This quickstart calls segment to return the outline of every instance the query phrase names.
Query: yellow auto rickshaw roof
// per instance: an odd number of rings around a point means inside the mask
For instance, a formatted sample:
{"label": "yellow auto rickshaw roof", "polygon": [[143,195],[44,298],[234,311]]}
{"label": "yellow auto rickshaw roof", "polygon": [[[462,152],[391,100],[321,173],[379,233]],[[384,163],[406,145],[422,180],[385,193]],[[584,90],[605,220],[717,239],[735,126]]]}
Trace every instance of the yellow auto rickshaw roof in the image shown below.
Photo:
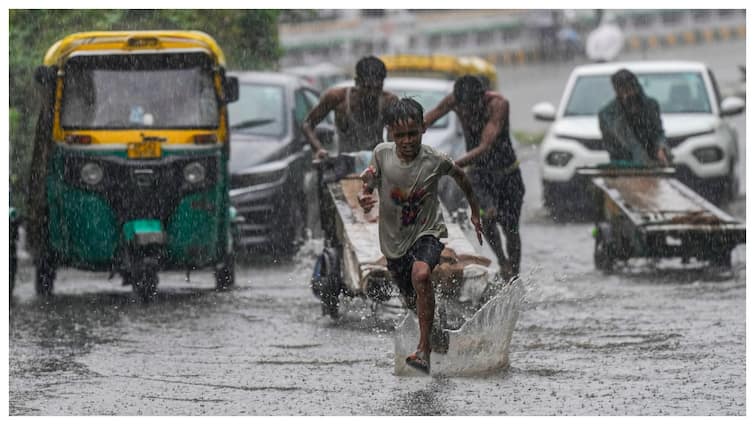
{"label": "yellow auto rickshaw roof", "polygon": [[495,67],[487,61],[478,57],[459,57],[447,55],[422,55],[401,54],[397,55],[383,55],[380,58],[384,63],[388,72],[395,71],[426,72],[439,72],[453,77],[457,77],[467,74],[474,74],[483,75],[494,83],[497,79],[497,75]]}
{"label": "yellow auto rickshaw roof", "polygon": [[53,44],[48,50],[44,59],[44,65],[49,66],[55,65],[62,66],[72,53],[86,51],[92,52],[101,51],[108,51],[131,52],[195,49],[199,48],[207,51],[212,55],[219,66],[225,66],[225,58],[222,51],[214,39],[206,33],[199,31],[172,31],[150,30],[148,31],[105,31],[76,33],[69,35]]}

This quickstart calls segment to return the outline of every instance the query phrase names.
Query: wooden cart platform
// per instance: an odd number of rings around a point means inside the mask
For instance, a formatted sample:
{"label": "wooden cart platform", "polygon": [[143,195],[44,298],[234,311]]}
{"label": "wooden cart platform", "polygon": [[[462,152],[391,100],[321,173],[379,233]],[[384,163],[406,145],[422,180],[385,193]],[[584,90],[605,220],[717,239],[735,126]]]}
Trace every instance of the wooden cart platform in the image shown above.
{"label": "wooden cart platform", "polygon": [[686,261],[692,258],[723,266],[730,265],[730,253],[735,246],[746,242],[746,228],[744,224],[706,200],[673,177],[667,169],[625,169],[580,169],[580,174],[591,176],[592,183],[598,191],[597,202],[601,203],[601,214],[596,235],[595,260],[597,268],[610,270],[616,260],[626,260],[633,257],[679,257]]}

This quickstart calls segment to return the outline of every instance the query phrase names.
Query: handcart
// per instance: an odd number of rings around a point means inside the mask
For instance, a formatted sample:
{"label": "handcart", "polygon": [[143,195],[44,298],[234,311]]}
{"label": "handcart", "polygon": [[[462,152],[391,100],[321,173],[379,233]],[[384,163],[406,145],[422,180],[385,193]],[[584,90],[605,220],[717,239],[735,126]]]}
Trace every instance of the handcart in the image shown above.
{"label": "handcart", "polygon": [[595,190],[595,199],[600,212],[595,235],[594,261],[597,269],[610,272],[619,261],[625,261],[631,258],[681,258],[685,264],[692,258],[706,262],[710,265],[727,268],[731,267],[731,251],[738,245],[746,242],[746,228],[744,224],[715,206],[673,177],[676,171],[672,168],[647,168],[628,165],[619,166],[608,165],[581,169],[577,173],[590,177]]}
{"label": "handcart", "polygon": [[[384,302],[399,292],[387,268],[387,262],[380,250],[377,217],[378,205],[366,216],[356,199],[362,188],[362,181],[357,173],[367,164],[364,158],[367,154],[343,155],[322,161],[318,166],[320,209],[325,241],[323,251],[315,265],[311,285],[314,293],[321,301],[324,314],[337,317],[340,294],[350,297],[364,297],[377,302]],[[449,236],[441,241],[445,244],[439,265],[434,269],[431,278],[437,291],[464,300],[479,297],[493,279],[496,270],[490,268],[491,260],[478,253],[466,237],[460,225],[449,220],[448,212],[444,211]]]}

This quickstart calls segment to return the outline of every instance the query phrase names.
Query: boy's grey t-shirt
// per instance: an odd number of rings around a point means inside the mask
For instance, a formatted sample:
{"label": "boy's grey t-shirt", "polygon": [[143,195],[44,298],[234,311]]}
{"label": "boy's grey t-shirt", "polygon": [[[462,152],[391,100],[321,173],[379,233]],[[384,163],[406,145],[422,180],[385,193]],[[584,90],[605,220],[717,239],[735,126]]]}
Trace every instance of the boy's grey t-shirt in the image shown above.
{"label": "boy's grey t-shirt", "polygon": [[417,239],[425,235],[431,235],[437,238],[447,237],[447,230],[444,223],[437,193],[438,181],[444,175],[448,175],[454,166],[451,157],[423,144],[418,155],[411,163],[402,163],[395,150],[395,143],[385,141],[374,148],[371,164],[375,170],[378,193],[380,198],[379,209],[379,239],[382,253],[388,258],[395,259],[404,255]]}

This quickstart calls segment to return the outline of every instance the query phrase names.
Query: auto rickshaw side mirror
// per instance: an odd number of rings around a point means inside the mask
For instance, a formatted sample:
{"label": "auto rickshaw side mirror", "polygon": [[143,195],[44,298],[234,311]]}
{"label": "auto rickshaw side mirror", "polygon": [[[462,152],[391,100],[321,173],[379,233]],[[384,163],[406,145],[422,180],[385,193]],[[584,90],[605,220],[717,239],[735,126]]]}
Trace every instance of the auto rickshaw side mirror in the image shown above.
{"label": "auto rickshaw side mirror", "polygon": [[223,81],[223,87],[225,103],[229,103],[236,102],[239,98],[239,82],[237,77],[233,76],[226,76]]}
{"label": "auto rickshaw side mirror", "polygon": [[35,69],[34,78],[37,83],[44,87],[50,87],[55,84],[57,76],[57,67],[51,66],[46,66],[42,65],[44,66],[39,66]]}

